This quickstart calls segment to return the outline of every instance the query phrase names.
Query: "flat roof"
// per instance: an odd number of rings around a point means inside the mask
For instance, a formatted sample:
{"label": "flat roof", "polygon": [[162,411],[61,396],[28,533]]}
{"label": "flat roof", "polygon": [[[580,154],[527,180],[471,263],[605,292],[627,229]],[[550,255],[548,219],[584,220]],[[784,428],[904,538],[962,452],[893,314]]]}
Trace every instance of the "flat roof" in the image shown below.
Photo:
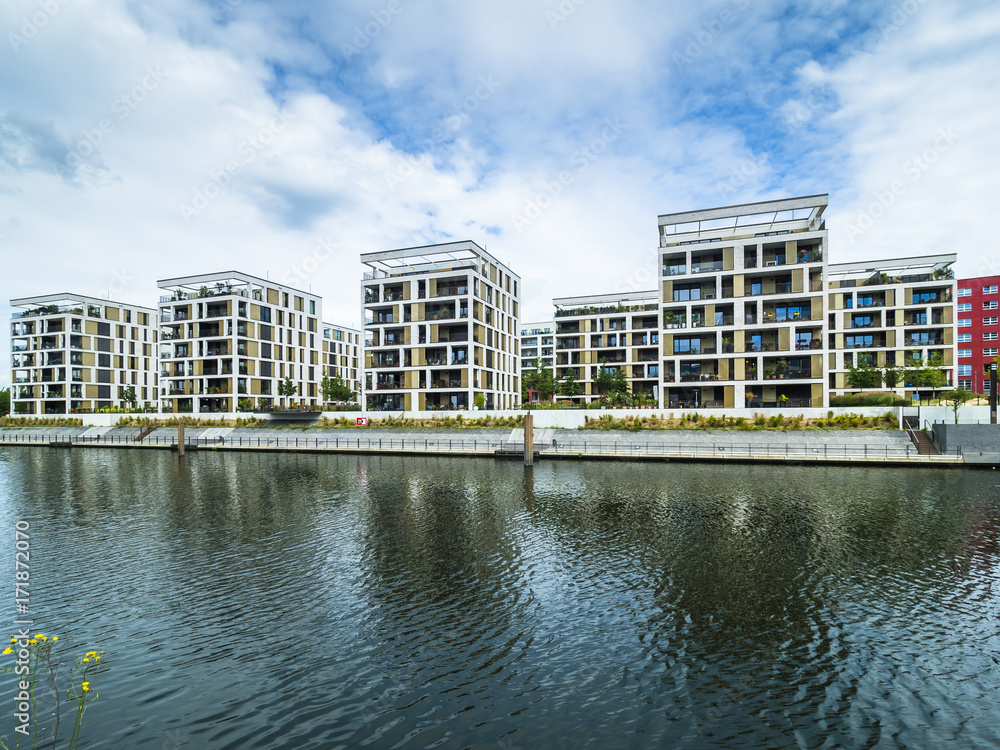
{"label": "flat roof", "polygon": [[572,307],[623,304],[645,303],[659,300],[657,289],[652,291],[633,292],[614,294],[593,295],[559,298],[553,298],[553,305],[557,307]]}
{"label": "flat roof", "polygon": [[223,271],[221,272],[193,275],[160,280],[156,283],[160,289],[169,290],[180,288],[197,292],[203,286],[210,286],[216,284],[254,284],[264,287],[268,286],[296,292],[320,300],[321,295],[306,291],[275,281],[268,280],[238,271]]}
{"label": "flat roof", "polygon": [[957,262],[957,254],[940,254],[934,255],[908,257],[835,264],[828,264],[827,269],[828,276],[846,277],[853,276],[860,278],[866,277],[878,272],[896,272],[889,275],[909,275],[902,272],[913,272],[942,270]]}
{"label": "flat roof", "polygon": [[327,328],[334,328],[346,331],[360,334],[361,333],[360,329],[355,329],[348,326],[332,323],[326,322],[322,322],[322,327]]}
{"label": "flat roof", "polygon": [[[361,253],[361,263],[388,273],[415,266],[440,264],[450,261],[455,262],[468,261],[477,258],[486,259],[502,268],[512,276],[520,280],[520,276],[506,265],[490,254],[471,239],[462,241],[366,253]],[[415,265],[414,260],[418,261]]]}
{"label": "flat roof", "polygon": [[59,306],[68,305],[78,302],[97,305],[124,307],[145,311],[154,315],[158,315],[158,310],[140,305],[99,298],[73,293],[64,292],[62,293],[10,299],[10,307],[35,307],[54,304]]}
{"label": "flat roof", "polygon": [[745,226],[771,225],[789,221],[807,221],[811,224],[817,224],[828,204],[828,194],[815,195],[743,204],[659,215],[658,222],[660,228],[690,224],[694,226],[670,233],[698,232],[723,229],[734,229]]}

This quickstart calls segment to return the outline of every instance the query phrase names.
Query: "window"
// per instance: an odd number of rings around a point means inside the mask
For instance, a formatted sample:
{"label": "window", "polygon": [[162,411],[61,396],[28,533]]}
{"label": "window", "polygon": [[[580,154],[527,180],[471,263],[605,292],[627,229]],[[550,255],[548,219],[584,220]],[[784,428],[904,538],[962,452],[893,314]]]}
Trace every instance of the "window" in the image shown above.
{"label": "window", "polygon": [[962,297],[967,296],[971,296],[972,292],[971,288],[959,288],[956,296]]}
{"label": "window", "polygon": [[984,348],[983,352],[984,356],[994,357],[998,356],[998,348],[994,347],[995,348]]}
{"label": "window", "polygon": [[998,285],[993,285],[991,286],[987,286],[983,288],[983,294],[996,294],[998,291]]}
{"label": "window", "polygon": [[958,358],[968,357],[972,357],[972,349],[958,349]]}
{"label": "window", "polygon": [[958,327],[971,327],[972,323],[971,319],[963,319],[959,318],[958,321]]}
{"label": "window", "polygon": [[997,309],[1000,304],[997,300],[992,300],[988,301],[983,301],[983,308],[988,310]]}
{"label": "window", "polygon": [[958,365],[958,376],[972,377],[972,365]]}
{"label": "window", "polygon": [[971,312],[972,308],[972,303],[958,303],[958,312]]}
{"label": "window", "polygon": [[967,391],[972,391],[972,381],[967,379],[963,379],[958,381],[960,389]]}
{"label": "window", "polygon": [[992,317],[983,317],[983,325],[998,325],[998,319],[997,315]]}
{"label": "window", "polygon": [[872,335],[857,335],[853,336],[845,336],[845,347],[848,348],[873,347],[874,343],[874,339]]}
{"label": "window", "polygon": [[1000,334],[994,331],[995,332],[983,332],[983,340],[990,341],[997,341]]}
{"label": "window", "polygon": [[962,334],[958,334],[958,343],[971,343],[972,339],[972,333],[964,333]]}

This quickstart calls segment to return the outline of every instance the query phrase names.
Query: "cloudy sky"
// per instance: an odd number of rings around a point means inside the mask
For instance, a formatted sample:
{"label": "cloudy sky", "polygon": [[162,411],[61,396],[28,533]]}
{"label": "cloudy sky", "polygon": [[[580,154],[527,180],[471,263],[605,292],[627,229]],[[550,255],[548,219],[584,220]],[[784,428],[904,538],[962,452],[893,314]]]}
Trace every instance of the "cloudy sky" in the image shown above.
{"label": "cloudy sky", "polygon": [[[634,0],[342,0],[330,2],[231,0],[160,0],[150,3],[78,0],[0,0],[0,314],[9,320],[11,297],[67,291],[154,305],[157,279],[234,268],[322,293],[326,320],[359,324],[359,253],[461,239],[474,239],[523,277],[523,320],[550,316],[551,297],[653,288],[658,214],[788,196],[830,193],[829,224],[833,262],[958,251],[960,276],[1000,273],[1000,251],[994,229],[1000,167],[1000,8],[994,0],[908,0],[896,2],[733,0],[693,3]],[[9,352],[6,325],[0,343]]]}

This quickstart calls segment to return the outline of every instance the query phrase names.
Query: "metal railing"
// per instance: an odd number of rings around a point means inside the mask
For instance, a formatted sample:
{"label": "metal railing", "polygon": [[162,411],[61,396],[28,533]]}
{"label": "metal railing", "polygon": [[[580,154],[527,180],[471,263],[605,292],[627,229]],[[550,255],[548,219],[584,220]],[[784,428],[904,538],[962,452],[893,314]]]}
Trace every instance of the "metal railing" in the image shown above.
{"label": "metal railing", "polygon": [[[551,444],[539,444],[542,454],[589,456],[735,459],[849,460],[854,459],[916,459],[929,462],[941,461],[950,462],[963,458],[962,447],[955,448],[939,455],[920,455],[912,444],[902,447],[862,444],[854,445],[732,442],[704,444],[680,443],[648,443],[594,439],[567,439],[560,437]],[[500,439],[443,437],[411,438],[389,438],[347,437],[338,435],[319,437],[230,436],[215,438],[186,437],[184,446],[256,449],[288,449],[334,451],[450,452],[469,454],[493,455],[499,448],[518,448]],[[137,445],[170,447],[177,444],[176,436],[148,436],[136,441],[134,434],[65,437],[18,432],[0,432],[0,444],[47,445],[53,443],[80,445]]]}

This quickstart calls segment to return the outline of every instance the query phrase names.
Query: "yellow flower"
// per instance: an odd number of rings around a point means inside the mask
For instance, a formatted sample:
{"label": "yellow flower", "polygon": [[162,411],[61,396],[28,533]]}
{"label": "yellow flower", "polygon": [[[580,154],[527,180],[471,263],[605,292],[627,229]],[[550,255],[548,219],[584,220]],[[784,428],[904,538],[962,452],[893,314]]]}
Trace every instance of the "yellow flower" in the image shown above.
{"label": "yellow flower", "polygon": [[85,662],[89,662],[89,657],[86,657],[81,661]]}
{"label": "yellow flower", "polygon": [[53,636],[52,640],[57,642],[58,638],[59,637]]}
{"label": "yellow flower", "polygon": [[35,639],[44,638],[44,635],[41,633],[39,633],[35,635]]}
{"label": "yellow flower", "polygon": [[89,690],[89,681],[86,681],[82,683],[82,688],[83,692],[88,692]]}
{"label": "yellow flower", "polygon": [[28,643],[30,644],[34,644],[38,642],[37,641],[36,639],[29,639]]}
{"label": "yellow flower", "polygon": [[12,652],[12,648],[8,647],[2,652],[4,655],[11,654]]}
{"label": "yellow flower", "polygon": [[12,636],[11,639],[11,643],[16,643],[17,639],[17,638]]}

